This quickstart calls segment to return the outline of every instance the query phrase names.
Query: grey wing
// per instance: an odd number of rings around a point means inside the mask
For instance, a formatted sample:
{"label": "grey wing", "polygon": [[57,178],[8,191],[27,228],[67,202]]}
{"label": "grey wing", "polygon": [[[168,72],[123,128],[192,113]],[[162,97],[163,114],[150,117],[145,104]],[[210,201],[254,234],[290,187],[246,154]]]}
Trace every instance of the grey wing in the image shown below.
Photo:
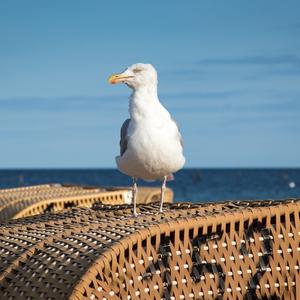
{"label": "grey wing", "polygon": [[130,121],[130,119],[126,119],[123,124],[121,128],[120,137],[120,155],[122,156],[125,152],[127,149],[128,139],[128,135],[127,133]]}
{"label": "grey wing", "polygon": [[177,127],[178,131],[178,135],[180,142],[180,143],[183,149],[183,139],[181,135],[179,127],[176,121],[172,118],[171,118],[173,122],[174,122]]}

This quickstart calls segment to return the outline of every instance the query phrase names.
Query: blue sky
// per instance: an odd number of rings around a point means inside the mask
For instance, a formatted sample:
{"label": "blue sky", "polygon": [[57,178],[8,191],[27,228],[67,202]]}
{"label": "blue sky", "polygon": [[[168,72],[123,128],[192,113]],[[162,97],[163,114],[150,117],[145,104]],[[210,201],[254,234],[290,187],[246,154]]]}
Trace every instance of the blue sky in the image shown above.
{"label": "blue sky", "polygon": [[107,76],[133,63],[140,62],[152,63],[158,70],[160,99],[178,121],[184,138],[187,167],[300,167],[300,1],[294,1],[167,1],[37,1],[0,1],[0,168],[115,167],[114,157],[118,153],[119,129],[123,121],[128,115],[128,98],[130,91],[126,86],[111,86],[107,84]]}

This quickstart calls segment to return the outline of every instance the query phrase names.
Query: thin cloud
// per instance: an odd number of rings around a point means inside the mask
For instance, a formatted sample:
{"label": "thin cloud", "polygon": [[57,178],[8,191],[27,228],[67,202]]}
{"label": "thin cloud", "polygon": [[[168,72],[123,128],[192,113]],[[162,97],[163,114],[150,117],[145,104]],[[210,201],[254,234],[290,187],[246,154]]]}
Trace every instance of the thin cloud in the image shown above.
{"label": "thin cloud", "polygon": [[[230,90],[210,90],[178,92],[164,92],[159,95],[162,103],[172,110],[196,111],[201,110],[209,111],[238,110],[272,111],[276,110],[283,111],[300,110],[299,96],[299,92],[276,92],[272,91],[259,92],[259,97],[257,94],[245,89]],[[115,95],[111,96],[93,97],[89,96],[41,98],[37,97],[33,98],[0,98],[0,111],[17,112],[56,112],[93,112],[97,111],[111,113],[122,113],[127,111],[128,103],[128,95]]]}
{"label": "thin cloud", "polygon": [[116,105],[119,105],[121,100],[128,98],[128,96],[120,95],[111,95],[109,96],[94,97],[90,96],[50,97],[27,97],[5,98],[0,98],[0,109],[5,110],[14,111],[25,110],[52,111],[70,111],[89,110],[100,109],[104,107],[116,107]]}
{"label": "thin cloud", "polygon": [[[124,109],[124,106],[128,107],[128,94],[122,95],[114,95],[95,97],[90,96],[48,97],[27,97],[5,98],[0,98],[0,110],[17,111],[83,111],[87,111],[101,109]],[[182,92],[178,93],[168,92],[158,94],[162,101],[166,101],[174,99],[178,100],[179,99],[226,99],[240,94],[240,91],[232,90],[226,91],[210,91]]]}
{"label": "thin cloud", "polygon": [[[217,73],[208,67],[219,67],[223,66],[225,69],[231,66],[242,67],[252,67],[250,66],[260,67],[259,72],[256,68],[249,72],[249,68],[243,68],[248,72],[244,75],[239,73],[240,79],[249,80],[259,80],[272,77],[296,77],[300,75],[300,56],[295,54],[286,54],[288,55],[272,56],[267,56],[259,55],[239,57],[219,57],[203,59],[196,62],[193,66],[161,72],[161,78],[172,76],[173,80],[184,78],[186,80],[198,81],[202,78],[206,79],[215,80]],[[235,75],[232,72],[227,79]]]}
{"label": "thin cloud", "polygon": [[260,55],[254,56],[249,56],[234,58],[213,58],[203,59],[197,62],[200,64],[203,65],[284,65],[288,64],[293,65],[300,65],[300,58],[298,55],[292,54],[288,54],[290,55],[272,56],[264,56]]}
{"label": "thin cloud", "polygon": [[282,68],[278,66],[271,67],[266,70],[262,70],[258,72],[248,73],[245,75],[241,77],[241,79],[246,80],[253,80],[257,81],[264,80],[270,80],[274,78],[285,78],[287,77],[292,78],[299,77],[300,75],[300,68],[297,66],[289,66],[286,68]]}
{"label": "thin cloud", "polygon": [[[265,92],[261,92],[260,95],[246,91],[228,93],[226,97],[220,95],[215,98],[210,98],[195,94],[191,97],[184,95],[180,98],[184,101],[171,101],[175,98],[165,98],[168,107],[172,110],[180,113],[184,111],[193,114],[199,114],[199,112],[208,112],[217,113],[221,112],[223,114],[230,113],[243,114],[248,112],[260,114],[260,113],[264,113],[268,114],[274,112],[281,114],[285,113],[289,114],[295,112],[299,117],[300,108],[299,93],[278,93],[271,91]],[[209,101],[202,101],[207,100]]]}
{"label": "thin cloud", "polygon": [[206,76],[209,74],[208,70],[203,69],[191,68],[187,68],[186,67],[179,69],[175,69],[166,71],[162,71],[159,73],[159,77],[162,78],[168,77],[171,76],[182,77],[197,76],[197,78]]}
{"label": "thin cloud", "polygon": [[170,99],[174,98],[178,99],[226,99],[234,97],[232,96],[237,96],[242,94],[245,92],[241,90],[224,90],[222,91],[201,91],[189,92],[165,93],[161,93],[160,96],[161,99]]}

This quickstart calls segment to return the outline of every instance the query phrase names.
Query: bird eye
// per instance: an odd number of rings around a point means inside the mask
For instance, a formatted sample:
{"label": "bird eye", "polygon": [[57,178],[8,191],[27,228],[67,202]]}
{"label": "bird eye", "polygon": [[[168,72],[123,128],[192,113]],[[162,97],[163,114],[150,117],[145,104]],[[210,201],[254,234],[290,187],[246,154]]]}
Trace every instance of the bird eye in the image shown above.
{"label": "bird eye", "polygon": [[138,73],[142,71],[142,69],[133,69],[134,74],[135,73]]}

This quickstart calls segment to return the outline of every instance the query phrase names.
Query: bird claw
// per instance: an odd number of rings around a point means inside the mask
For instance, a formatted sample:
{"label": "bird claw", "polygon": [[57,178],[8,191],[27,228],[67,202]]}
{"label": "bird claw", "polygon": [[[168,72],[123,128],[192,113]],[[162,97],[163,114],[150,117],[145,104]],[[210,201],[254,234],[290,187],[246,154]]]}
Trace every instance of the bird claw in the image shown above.
{"label": "bird claw", "polygon": [[136,218],[140,215],[142,214],[134,212],[131,217],[134,218]]}

